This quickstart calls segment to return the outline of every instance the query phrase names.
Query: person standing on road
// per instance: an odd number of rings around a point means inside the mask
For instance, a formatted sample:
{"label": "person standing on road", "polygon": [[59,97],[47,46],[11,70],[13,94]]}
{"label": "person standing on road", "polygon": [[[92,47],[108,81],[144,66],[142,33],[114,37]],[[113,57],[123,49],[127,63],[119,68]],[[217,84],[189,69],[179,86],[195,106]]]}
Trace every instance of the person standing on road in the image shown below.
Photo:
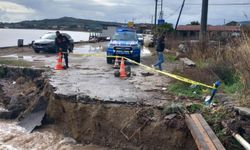
{"label": "person standing on road", "polygon": [[165,48],[165,33],[161,33],[156,42],[156,48],[157,56],[157,60],[156,64],[152,65],[153,69],[154,68],[158,66],[160,68],[158,69],[162,71],[162,64],[164,61],[164,57],[163,52]]}
{"label": "person standing on road", "polygon": [[63,35],[58,31],[56,31],[55,45],[56,45],[57,52],[62,52],[63,56],[63,57],[65,61],[66,66],[65,67],[66,69],[69,68],[68,63],[68,51],[70,43],[69,39],[67,37]]}

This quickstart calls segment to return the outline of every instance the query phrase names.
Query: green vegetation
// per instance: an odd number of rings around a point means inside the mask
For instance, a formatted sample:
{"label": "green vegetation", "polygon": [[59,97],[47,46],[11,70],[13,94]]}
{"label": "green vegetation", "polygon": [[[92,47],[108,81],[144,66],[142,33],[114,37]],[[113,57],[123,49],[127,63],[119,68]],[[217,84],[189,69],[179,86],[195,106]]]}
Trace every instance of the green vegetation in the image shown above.
{"label": "green vegetation", "polygon": [[230,85],[222,84],[221,88],[225,93],[229,94],[242,93],[243,88],[243,84],[239,81],[237,82],[236,82]]}
{"label": "green vegetation", "polygon": [[174,94],[178,96],[186,96],[192,98],[200,98],[202,97],[202,93],[203,93],[201,88],[197,86],[191,86],[188,84],[181,82],[176,82],[172,84],[169,87],[169,91]]}
{"label": "green vegetation", "polygon": [[174,30],[173,25],[169,23],[164,23],[166,24],[159,25],[157,28],[157,33],[169,32],[173,32]]}
{"label": "green vegetation", "polygon": [[0,64],[5,65],[15,66],[26,67],[30,67],[31,65],[31,63],[26,61],[20,60],[13,60],[1,59],[0,62]]}
{"label": "green vegetation", "polygon": [[121,23],[111,22],[97,21],[84,19],[80,19],[69,17],[61,17],[63,18],[55,19],[50,19],[38,20],[24,21],[16,23],[2,23],[0,27],[2,26],[3,27],[5,26],[11,28],[20,28],[39,29],[51,29],[56,30],[60,29],[67,30],[81,30],[89,31],[87,30],[96,31],[100,31],[104,26],[115,25],[121,26],[122,25]]}
{"label": "green vegetation", "polygon": [[187,107],[188,111],[191,113],[201,112],[204,108],[204,105],[199,103],[195,103]]}
{"label": "green vegetation", "polygon": [[176,56],[170,54],[166,54],[165,57],[168,62],[173,63],[176,61]]}

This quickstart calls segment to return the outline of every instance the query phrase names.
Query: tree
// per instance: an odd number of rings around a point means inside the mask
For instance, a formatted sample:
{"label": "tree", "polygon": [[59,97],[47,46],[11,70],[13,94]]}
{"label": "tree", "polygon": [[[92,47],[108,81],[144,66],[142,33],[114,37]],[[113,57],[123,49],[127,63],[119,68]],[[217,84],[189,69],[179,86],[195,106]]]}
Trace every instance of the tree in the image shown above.
{"label": "tree", "polygon": [[173,24],[168,23],[164,23],[164,24],[157,26],[157,31],[158,33],[167,32],[173,32],[174,31]]}
{"label": "tree", "polygon": [[189,24],[187,25],[200,25],[199,21],[193,21]]}

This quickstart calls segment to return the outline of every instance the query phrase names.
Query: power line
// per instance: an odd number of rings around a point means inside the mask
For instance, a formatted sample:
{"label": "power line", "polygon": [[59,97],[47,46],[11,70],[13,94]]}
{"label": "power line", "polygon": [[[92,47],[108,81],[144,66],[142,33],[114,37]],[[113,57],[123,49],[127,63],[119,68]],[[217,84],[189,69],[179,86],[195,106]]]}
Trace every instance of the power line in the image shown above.
{"label": "power line", "polygon": [[[217,6],[233,6],[240,5],[238,6],[246,5],[250,5],[250,3],[213,3],[208,5]],[[188,3],[185,5],[201,5],[203,4],[193,3]]]}
{"label": "power line", "polygon": [[182,6],[183,5],[180,6],[175,10],[167,16],[167,18],[172,16],[177,14],[175,13],[178,11],[179,11]]}

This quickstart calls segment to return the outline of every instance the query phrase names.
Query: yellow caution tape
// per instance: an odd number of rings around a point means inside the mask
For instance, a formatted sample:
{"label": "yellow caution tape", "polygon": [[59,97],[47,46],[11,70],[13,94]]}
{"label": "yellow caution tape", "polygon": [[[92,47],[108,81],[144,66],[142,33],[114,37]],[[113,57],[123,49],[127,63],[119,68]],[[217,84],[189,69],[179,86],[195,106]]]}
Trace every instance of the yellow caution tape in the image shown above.
{"label": "yellow caution tape", "polygon": [[134,64],[136,64],[147,69],[152,71],[153,72],[157,72],[159,73],[175,79],[183,82],[189,83],[193,85],[197,85],[205,87],[212,89],[214,89],[217,87],[213,86],[212,86],[198,82],[187,78],[182,77],[177,75],[162,71],[158,70],[155,69],[150,67],[143,64],[122,56],[108,56],[101,54],[73,54],[76,55],[90,57],[92,56],[99,57],[116,58],[122,58],[122,57],[130,62]]}

